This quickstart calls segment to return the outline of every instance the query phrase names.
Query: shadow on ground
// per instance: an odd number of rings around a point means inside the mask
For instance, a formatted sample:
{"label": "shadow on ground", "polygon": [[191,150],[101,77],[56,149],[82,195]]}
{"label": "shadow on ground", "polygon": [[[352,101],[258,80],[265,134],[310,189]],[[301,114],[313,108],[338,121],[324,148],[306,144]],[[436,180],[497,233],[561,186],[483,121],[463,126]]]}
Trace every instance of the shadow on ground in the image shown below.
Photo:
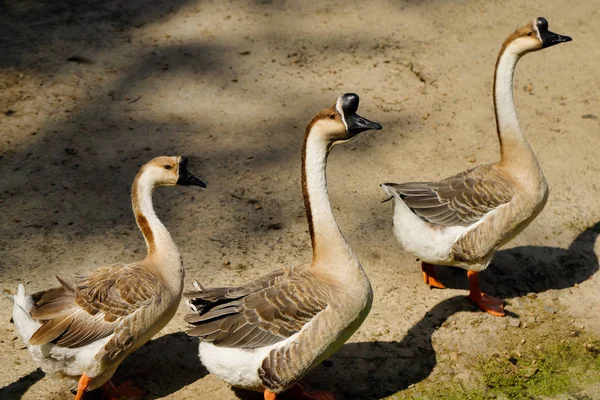
{"label": "shadow on ground", "polygon": [[350,399],[359,399],[364,400],[384,398],[407,388],[411,385],[421,381],[430,375],[437,363],[435,351],[432,342],[432,336],[441,325],[452,315],[459,312],[477,312],[464,296],[456,296],[441,302],[435,306],[416,324],[410,329],[401,341],[382,342],[384,341],[353,343],[346,343],[339,351],[310,373],[305,380],[307,387],[316,390],[334,390],[337,400]]}
{"label": "shadow on ground", "polygon": [[[147,394],[143,399],[150,400],[165,397],[198,380],[208,374],[207,370],[200,364],[198,357],[198,340],[181,332],[177,332],[152,340],[132,354],[120,365],[112,380],[117,385],[129,381],[145,390]],[[0,399],[4,400],[13,399],[20,399],[28,389],[46,376],[39,368],[16,381],[0,389]],[[100,390],[96,390],[85,395],[85,400],[98,400],[102,398]]]}
{"label": "shadow on ground", "polygon": [[0,2],[0,32],[4,40],[0,41],[0,47],[5,55],[0,61],[0,68],[11,68],[31,65],[32,61],[47,61],[35,67],[47,71],[52,69],[48,60],[43,58],[43,54],[53,54],[56,58],[61,57],[66,61],[71,54],[59,54],[66,44],[74,49],[82,44],[87,47],[87,53],[92,52],[102,46],[100,42],[114,40],[126,34],[127,30],[140,28],[148,24],[166,19],[178,9],[188,3],[188,0],[162,0],[157,1],[137,0],[127,2],[86,0],[68,1],[29,0]]}
{"label": "shadow on ground", "polygon": [[[598,258],[594,250],[595,243],[600,233],[600,221],[578,234],[568,249],[542,246],[524,246],[500,251],[496,253],[488,269],[481,274],[481,286],[483,291],[502,298],[512,298],[522,296],[532,292],[539,293],[554,289],[565,289],[587,280],[599,270]],[[436,267],[436,272],[441,281],[449,288],[468,290],[468,284],[464,270],[456,268]]]}
{"label": "shadow on ground", "polygon": [[130,381],[143,388],[148,393],[143,399],[148,400],[165,397],[198,380],[208,374],[207,370],[200,364],[198,357],[198,339],[191,337],[182,332],[177,332],[172,334],[165,335],[149,342],[128,357],[121,365],[113,377],[115,385]]}
{"label": "shadow on ground", "polygon": [[0,388],[0,399],[10,400],[13,399],[20,399],[29,388],[44,377],[45,375],[42,370],[38,368],[27,375],[12,383],[4,387]]}

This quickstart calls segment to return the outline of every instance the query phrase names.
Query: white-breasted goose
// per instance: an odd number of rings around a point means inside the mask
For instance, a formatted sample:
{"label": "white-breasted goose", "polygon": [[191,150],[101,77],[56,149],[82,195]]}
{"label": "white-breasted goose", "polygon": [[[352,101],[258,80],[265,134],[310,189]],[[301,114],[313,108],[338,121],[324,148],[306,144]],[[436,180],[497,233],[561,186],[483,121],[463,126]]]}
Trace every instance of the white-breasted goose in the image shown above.
{"label": "white-breasted goose", "polygon": [[540,17],[513,32],[505,41],[501,49],[496,63],[493,94],[498,138],[500,143],[500,161],[492,164],[482,165],[437,182],[414,182],[399,184],[382,184],[383,189],[395,199],[394,224],[394,233],[404,248],[421,259],[425,283],[434,287],[445,288],[435,275],[433,265],[446,265],[457,266],[468,270],[471,301],[481,309],[497,316],[504,316],[503,301],[480,292],[477,274],[488,266],[496,250],[520,233],[543,209],[548,197],[548,187],[537,160],[528,143],[519,124],[513,100],[513,77],[516,64],[523,55],[571,40],[569,36],[562,36],[549,31],[546,19]]}
{"label": "white-breasted goose", "polygon": [[301,377],[340,348],[366,318],[372,304],[372,290],[368,279],[358,259],[340,231],[333,214],[328,194],[326,178],[326,165],[328,154],[334,145],[352,140],[361,132],[372,129],[382,129],[380,125],[356,114],[359,102],[357,94],[344,94],[331,106],[318,113],[307,126],[302,153],[302,186],[313,251],[311,264],[279,269],[251,282],[239,286],[205,289],[195,282],[196,290],[184,293],[193,311],[184,319],[193,326],[188,333],[200,339],[199,353],[201,361],[209,371],[234,386],[264,392],[264,399],[275,400],[278,394],[292,388],[288,393],[299,399],[333,399],[333,394],[326,392],[306,394],[297,383]]}
{"label": "white-breasted goose", "polygon": [[147,247],[147,256],[141,261],[104,267],[95,270],[87,275],[66,279],[57,278],[61,286],[26,296],[23,285],[19,285],[17,293],[14,297],[13,316],[15,328],[27,346],[35,362],[47,373],[62,379],[73,389],[77,389],[76,400],[82,399],[85,392],[100,387],[111,400],[124,396],[143,396],[141,389],[125,385],[115,388],[110,379],[125,357],[148,341],[172,319],[180,303],[183,287],[184,269],[179,251],[169,232],[155,214],[152,201],[152,192],[156,186],[191,185],[206,187],[204,183],[186,169],[187,157],[161,157],[151,160],[141,168],[134,181],[132,188],[132,204],[137,223],[145,239]]}

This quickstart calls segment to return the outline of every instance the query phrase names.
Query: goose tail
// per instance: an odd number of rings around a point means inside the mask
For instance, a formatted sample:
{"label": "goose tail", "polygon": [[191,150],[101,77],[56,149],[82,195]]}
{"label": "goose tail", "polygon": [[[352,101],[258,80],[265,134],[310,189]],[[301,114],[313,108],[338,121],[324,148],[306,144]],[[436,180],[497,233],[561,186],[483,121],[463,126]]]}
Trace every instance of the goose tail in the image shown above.
{"label": "goose tail", "polygon": [[196,290],[194,291],[188,291],[184,293],[184,297],[187,299],[186,302],[189,307],[195,312],[199,312],[203,308],[204,304],[198,304],[197,299],[202,296],[205,292],[204,288],[197,280],[193,280],[193,285]]}
{"label": "goose tail", "polygon": [[33,334],[37,331],[40,326],[40,323],[34,320],[30,315],[30,311],[33,306],[32,297],[25,294],[25,290],[23,285],[19,284],[17,292],[14,296],[10,296],[13,302],[13,312],[12,316],[15,329],[21,337],[25,344],[29,344],[29,341]]}
{"label": "goose tail", "polygon": [[396,190],[395,185],[396,184],[390,183],[382,183],[380,186],[389,197],[383,200],[382,203],[386,202],[394,198],[399,199],[397,200],[402,200],[400,193]]}

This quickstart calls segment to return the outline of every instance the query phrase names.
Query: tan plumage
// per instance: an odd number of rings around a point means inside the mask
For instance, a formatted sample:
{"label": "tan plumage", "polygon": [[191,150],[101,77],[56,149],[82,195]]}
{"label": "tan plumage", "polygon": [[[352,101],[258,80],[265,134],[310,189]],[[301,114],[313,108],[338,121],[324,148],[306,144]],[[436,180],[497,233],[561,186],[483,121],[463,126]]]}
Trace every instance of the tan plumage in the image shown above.
{"label": "tan plumage", "polygon": [[76,348],[113,334],[118,327],[119,333],[103,348],[103,353],[95,356],[100,359],[107,358],[113,360],[129,349],[118,344],[125,343],[130,344],[148,328],[144,322],[162,314],[169,305],[168,301],[163,302],[163,297],[170,301],[169,296],[161,285],[159,278],[150,272],[142,265],[116,266],[98,269],[87,277],[79,279],[76,284],[65,285],[63,280],[60,287],[32,295],[34,305],[30,312],[31,316],[38,321],[45,321],[30,339],[29,344],[37,346],[52,342],[61,347]]}
{"label": "tan plumage", "polygon": [[45,371],[67,380],[72,388],[83,379],[88,385],[79,389],[78,396],[82,396],[82,390],[91,390],[104,384],[127,355],[142,345],[164,327],[174,314],[181,298],[184,272],[179,252],[169,233],[156,216],[153,209],[151,195],[155,186],[182,184],[205,185],[186,170],[187,159],[183,157],[158,157],[143,166],[132,185],[132,203],[136,219],[146,241],[148,254],[144,260],[130,264],[101,267],[86,275],[67,280],[56,277],[61,285],[26,297],[22,285],[14,299],[13,317],[17,330],[27,345],[32,355]]}
{"label": "tan plumage", "polygon": [[[494,78],[494,102],[501,157],[499,162],[479,166],[437,182],[414,182],[399,184],[382,184],[383,189],[395,199],[394,233],[403,246],[422,260],[425,281],[430,285],[443,288],[434,275],[432,267],[425,264],[451,265],[468,269],[471,282],[471,298],[478,306],[496,315],[502,315],[504,311],[486,309],[487,305],[481,303],[477,280],[477,272],[486,268],[496,250],[516,236],[541,212],[548,198],[548,187],[540,167],[520,127],[515,110],[512,93],[514,67],[523,54],[572,39],[548,31],[547,21],[543,18],[537,18],[532,22],[516,30],[504,42],[497,60]],[[490,303],[499,302],[488,297]]]}
{"label": "tan plumage", "polygon": [[372,295],[371,286],[356,256],[339,230],[329,203],[325,174],[327,156],[335,143],[348,141],[366,129],[381,129],[380,125],[356,115],[359,97],[354,94],[347,94],[340,97],[335,105],[323,110],[315,116],[306,129],[302,161],[303,192],[313,248],[313,259],[310,264],[277,270],[241,286],[205,289],[196,283],[196,290],[184,293],[193,311],[184,319],[192,325],[188,333],[200,338],[200,357],[207,369],[232,385],[254,390],[265,390],[265,398],[273,399],[275,395],[291,387],[305,374],[338,349],[360,325],[370,310]]}

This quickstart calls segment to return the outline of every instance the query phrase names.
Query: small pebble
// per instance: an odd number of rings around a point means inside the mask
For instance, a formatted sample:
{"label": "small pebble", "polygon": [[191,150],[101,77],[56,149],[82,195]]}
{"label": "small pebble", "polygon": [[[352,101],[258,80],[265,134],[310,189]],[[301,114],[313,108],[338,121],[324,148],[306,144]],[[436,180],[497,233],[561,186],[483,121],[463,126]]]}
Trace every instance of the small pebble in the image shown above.
{"label": "small pebble", "polygon": [[544,311],[550,314],[555,314],[556,312],[554,308],[548,305],[544,306]]}
{"label": "small pebble", "polygon": [[508,323],[508,326],[512,327],[517,328],[521,326],[521,321],[519,319],[515,318],[511,318]]}

